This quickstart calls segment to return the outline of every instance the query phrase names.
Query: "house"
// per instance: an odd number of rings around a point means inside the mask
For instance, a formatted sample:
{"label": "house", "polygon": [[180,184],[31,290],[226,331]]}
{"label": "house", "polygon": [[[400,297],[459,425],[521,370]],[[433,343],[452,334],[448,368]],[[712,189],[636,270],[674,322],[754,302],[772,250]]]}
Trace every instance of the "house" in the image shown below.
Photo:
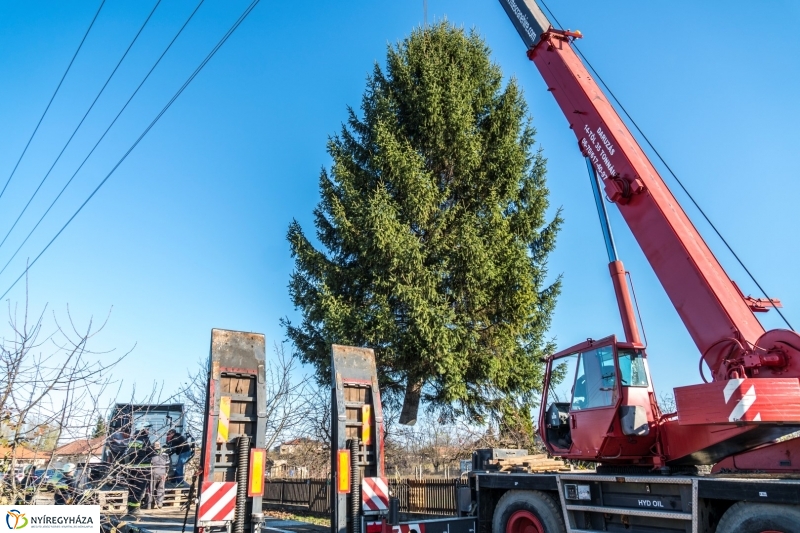
{"label": "house", "polygon": [[32,465],[36,467],[42,466],[48,463],[51,457],[51,452],[37,450],[33,450],[20,446],[13,448],[6,446],[0,446],[0,463],[10,463],[12,459],[15,459],[17,466],[23,466]]}
{"label": "house", "polygon": [[266,473],[266,477],[273,478],[296,478],[305,479],[309,477],[308,468],[303,466],[290,466],[286,460],[276,460],[272,461],[269,461]]}
{"label": "house", "polygon": [[78,439],[58,447],[53,453],[53,463],[61,465],[68,463],[95,463],[101,461],[105,437],[99,437],[90,439]]}
{"label": "house", "polygon": [[323,443],[304,437],[282,443],[278,448],[279,454],[284,455],[293,454],[301,451],[318,450],[323,449],[324,445]]}

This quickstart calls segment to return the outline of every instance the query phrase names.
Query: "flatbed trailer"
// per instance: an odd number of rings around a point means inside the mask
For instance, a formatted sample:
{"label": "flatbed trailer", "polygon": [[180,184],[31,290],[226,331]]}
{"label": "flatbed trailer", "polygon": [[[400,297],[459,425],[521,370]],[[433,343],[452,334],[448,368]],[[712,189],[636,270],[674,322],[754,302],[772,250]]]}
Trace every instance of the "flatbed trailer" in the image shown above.
{"label": "flatbed trailer", "polygon": [[[612,532],[641,533],[800,533],[800,474],[746,472],[701,474],[697,467],[651,467],[599,464],[592,470],[573,469],[568,472],[517,473],[498,471],[498,460],[527,455],[526,450],[483,449],[474,451],[468,485],[456,488],[457,517],[400,521],[399,500],[389,493],[383,470],[382,415],[373,350],[369,349],[334,345],[332,349],[333,388],[332,397],[332,533],[589,533]],[[790,454],[783,459],[792,462]]]}
{"label": "flatbed trailer", "polygon": [[[476,533],[529,531],[533,533],[621,531],[630,532],[742,533],[774,531],[800,531],[800,480],[764,474],[738,475],[635,475],[620,473],[599,474],[591,470],[566,473],[529,473],[476,472],[470,473],[470,510],[464,505],[458,511],[475,517]],[[749,526],[731,522],[734,514],[744,514],[752,518]],[[730,513],[722,525],[724,529],[717,528],[726,513]]]}

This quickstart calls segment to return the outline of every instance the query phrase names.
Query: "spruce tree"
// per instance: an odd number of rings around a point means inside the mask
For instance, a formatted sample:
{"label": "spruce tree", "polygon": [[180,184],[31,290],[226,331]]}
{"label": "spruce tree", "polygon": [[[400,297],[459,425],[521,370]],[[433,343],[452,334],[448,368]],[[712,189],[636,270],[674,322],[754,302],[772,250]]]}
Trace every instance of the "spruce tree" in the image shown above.
{"label": "spruce tree", "polygon": [[491,62],[489,49],[476,31],[466,32],[445,21],[413,32],[406,40],[388,48],[385,71],[376,63],[363,96],[360,116],[350,107],[347,123],[329,141],[330,171],[323,168],[319,180],[321,200],[314,212],[319,249],[313,245],[295,220],[287,231],[295,266],[289,287],[295,307],[302,312],[302,323],[282,322],[305,362],[315,365],[321,383],[330,383],[330,343],[374,347],[385,400],[403,400],[402,423],[414,423],[421,398],[445,412],[467,415],[475,421],[532,403],[541,389],[543,370],[540,358],[553,348],[545,339],[561,281],[546,284],[546,258],[553,248],[561,220],[558,213],[547,221],[546,160],[534,146],[534,131],[519,84],[512,78],[504,85],[500,67]]}
{"label": "spruce tree", "polygon": [[92,436],[92,438],[96,438],[105,436],[107,431],[106,421],[102,417],[98,417]]}

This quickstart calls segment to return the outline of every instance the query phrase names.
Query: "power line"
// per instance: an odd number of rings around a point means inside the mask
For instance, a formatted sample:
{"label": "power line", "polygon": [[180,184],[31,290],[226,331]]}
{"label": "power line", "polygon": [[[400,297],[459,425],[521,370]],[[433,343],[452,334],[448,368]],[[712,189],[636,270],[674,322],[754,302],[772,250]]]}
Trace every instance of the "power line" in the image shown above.
{"label": "power line", "polygon": [[102,0],[100,5],[84,35],[81,41],[56,88],[47,105],[34,130],[27,142],[20,156],[0,193],[1,198],[15,173],[20,163],[32,141],[51,105],[63,82],[71,68],[99,14],[106,0]]}
{"label": "power line", "polygon": [[128,99],[78,167],[40,218],[0,271],[0,275],[4,272],[44,219],[77,175],[113,126],[164,57],[189,23],[202,5],[205,0],[200,1],[151,68]]}
{"label": "power line", "polygon": [[161,2],[161,0],[158,0],[153,8],[116,65],[87,110],[45,175],[12,225],[5,236],[0,243],[0,249],[2,247],[17,224],[26,211],[73,139],[105,89],[135,43]]}
{"label": "power line", "polygon": [[[589,61],[580,50],[578,46],[573,42],[573,47],[627,118],[687,196],[691,202],[742,268],[768,301],[773,304],[773,307],[787,326],[794,332],[794,329],[773,299],[769,297],[765,290],[746,266],[691,194],[648,138],[608,86]],[[551,16],[554,22],[563,30],[563,27],[543,0],[539,0]]]}
{"label": "power line", "polygon": [[261,0],[254,0],[242,14],[200,64],[142,133],[81,205],[36,257],[0,297],[0,299],[4,298],[22,278],[63,232],[111,176],[133,150],[177,99],[221,47]]}

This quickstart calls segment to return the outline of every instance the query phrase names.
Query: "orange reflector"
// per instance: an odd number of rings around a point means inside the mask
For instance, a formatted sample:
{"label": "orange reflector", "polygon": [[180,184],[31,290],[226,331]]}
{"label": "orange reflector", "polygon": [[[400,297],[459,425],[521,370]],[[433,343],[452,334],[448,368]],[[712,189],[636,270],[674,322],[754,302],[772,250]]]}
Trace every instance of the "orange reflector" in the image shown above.
{"label": "orange reflector", "polygon": [[362,424],[361,439],[364,444],[369,445],[373,444],[372,439],[372,428],[371,405],[366,404],[362,406]]}
{"label": "orange reflector", "polygon": [[337,455],[337,491],[340,493],[349,493],[351,489],[350,478],[350,450],[338,450]]}
{"label": "orange reflector", "polygon": [[222,396],[220,399],[220,408],[218,422],[217,444],[223,444],[228,442],[229,434],[229,427],[231,404],[231,396]]}
{"label": "orange reflector", "polygon": [[253,448],[250,452],[248,490],[247,497],[263,496],[264,492],[265,468],[267,457],[267,453],[266,449]]}

